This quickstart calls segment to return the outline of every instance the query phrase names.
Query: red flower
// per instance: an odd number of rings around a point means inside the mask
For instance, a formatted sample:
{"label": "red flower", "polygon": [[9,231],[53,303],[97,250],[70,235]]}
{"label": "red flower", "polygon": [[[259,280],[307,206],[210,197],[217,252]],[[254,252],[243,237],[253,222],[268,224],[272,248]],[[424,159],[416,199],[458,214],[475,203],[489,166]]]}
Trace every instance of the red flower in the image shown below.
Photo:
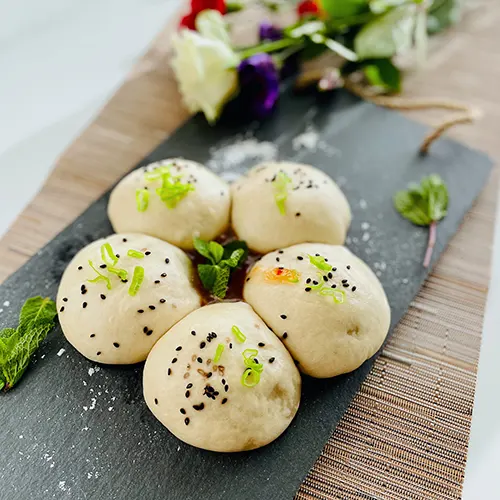
{"label": "red flower", "polygon": [[297,12],[300,17],[303,17],[311,15],[317,15],[321,12],[317,2],[313,0],[302,0],[297,6]]}
{"label": "red flower", "polygon": [[226,12],[225,0],[191,0],[191,12],[182,18],[180,23],[180,27],[184,27],[195,31],[195,21],[198,14],[204,10],[210,9],[219,11],[223,16]]}

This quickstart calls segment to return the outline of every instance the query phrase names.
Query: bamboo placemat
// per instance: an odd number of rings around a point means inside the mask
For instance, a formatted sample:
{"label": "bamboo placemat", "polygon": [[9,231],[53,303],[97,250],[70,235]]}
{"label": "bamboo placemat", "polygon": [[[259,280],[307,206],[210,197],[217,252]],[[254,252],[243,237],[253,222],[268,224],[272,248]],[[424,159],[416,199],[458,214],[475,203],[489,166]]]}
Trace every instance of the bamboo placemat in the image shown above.
{"label": "bamboo placemat", "polygon": [[[488,289],[498,175],[496,168],[491,180],[408,312],[397,328],[385,352],[378,360],[351,406],[297,493],[297,499],[441,499],[460,498],[465,468],[484,310]],[[168,63],[169,40],[173,28],[169,27],[157,39],[126,81],[89,127],[65,152],[42,189],[0,242],[0,281],[14,271],[158,144],[186,118]],[[457,28],[440,37],[437,50],[432,52],[427,67],[407,79],[406,95],[418,97],[445,97],[475,104],[488,112],[480,123],[453,132],[454,136],[499,158],[500,148],[495,125],[500,118],[497,90],[500,69],[500,53],[496,49],[500,44],[500,3],[488,0],[467,15]],[[432,123],[438,115],[428,114],[421,119]]]}

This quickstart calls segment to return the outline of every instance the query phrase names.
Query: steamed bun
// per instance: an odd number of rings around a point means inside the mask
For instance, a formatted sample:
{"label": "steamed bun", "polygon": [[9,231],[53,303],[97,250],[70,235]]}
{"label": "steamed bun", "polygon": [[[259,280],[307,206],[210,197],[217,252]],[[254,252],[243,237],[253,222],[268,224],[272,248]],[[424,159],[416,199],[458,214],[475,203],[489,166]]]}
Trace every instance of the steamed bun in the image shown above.
{"label": "steamed bun", "polygon": [[[193,271],[189,258],[179,249],[165,242],[149,236],[134,234],[119,234],[93,242],[78,253],[65,270],[59,288],[57,302],[61,327],[66,338],[81,354],[93,361],[110,364],[128,364],[143,361],[155,343],[172,325],[201,305],[201,299],[193,285],[192,277]],[[115,255],[117,263],[110,268],[126,271],[127,275],[119,276],[110,271],[109,263],[111,259],[106,252],[104,261],[102,252],[106,243]],[[132,285],[137,282],[134,278],[135,267],[144,268],[144,278],[135,295],[130,295]],[[142,253],[142,258],[128,256],[129,250]]]}
{"label": "steamed bun", "polygon": [[352,371],[376,353],[383,343],[390,325],[390,308],[382,285],[367,265],[344,247],[315,243],[297,245],[268,254],[255,264],[247,276],[243,294],[244,298],[282,341],[294,358],[299,361],[299,367],[303,373],[320,378],[331,377]]}
{"label": "steamed bun", "polygon": [[263,253],[295,244],[307,242],[317,242],[333,244],[343,244],[351,219],[350,207],[344,195],[335,182],[322,171],[307,165],[292,163],[265,163],[250,170],[246,176],[238,180],[232,187],[233,204],[232,209],[232,221],[234,229],[239,238],[246,241],[249,247],[256,252]]}
{"label": "steamed bun", "polygon": [[[149,354],[144,368],[143,383],[146,403],[157,419],[182,441],[203,449],[224,452],[232,452],[255,449],[268,444],[282,434],[291,422],[299,406],[301,381],[299,373],[289,353],[248,304],[225,302],[206,306],[191,313],[169,330],[157,343]],[[252,374],[243,386],[242,377],[248,368],[247,363],[254,364],[260,371],[260,380],[254,386],[255,380]],[[246,337],[241,343],[233,332],[234,326]],[[218,349],[221,353],[219,360],[215,359]]]}
{"label": "steamed bun", "polygon": [[[230,191],[227,183],[199,163],[182,159],[166,159],[134,171],[121,180],[111,193],[108,209],[108,214],[115,232],[134,232],[146,234],[159,238],[187,250],[192,249],[194,235],[206,240],[213,240],[224,232],[229,225],[230,211]],[[170,180],[170,190],[166,189],[162,198],[157,190],[162,188],[165,172]],[[175,190],[179,188],[184,188],[179,195]],[[186,187],[192,186],[188,191]]]}

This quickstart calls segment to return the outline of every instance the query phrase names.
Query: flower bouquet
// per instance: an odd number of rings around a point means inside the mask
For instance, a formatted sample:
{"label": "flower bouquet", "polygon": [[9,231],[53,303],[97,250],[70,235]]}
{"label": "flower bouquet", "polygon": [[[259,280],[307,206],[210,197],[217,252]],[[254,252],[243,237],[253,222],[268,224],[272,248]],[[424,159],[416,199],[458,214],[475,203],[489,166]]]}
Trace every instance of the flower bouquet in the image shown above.
{"label": "flower bouquet", "polygon": [[[280,81],[293,75],[299,87],[313,85],[320,93],[343,87],[365,98],[390,107],[423,108],[426,103],[390,103],[383,94],[395,94],[401,92],[404,63],[421,64],[426,58],[428,34],[442,30],[458,20],[460,15],[460,0],[305,0],[301,1],[265,0],[257,2],[267,7],[273,14],[277,11],[293,12],[293,22],[284,25],[262,20],[258,27],[259,42],[251,46],[241,47],[234,46],[230,38],[231,26],[229,13],[248,8],[252,2],[231,2],[223,0],[191,0],[191,11],[181,19],[179,32],[174,35],[173,44],[175,53],[172,64],[185,104],[192,113],[203,112],[209,122],[215,124],[226,104],[238,97],[238,111],[252,118],[264,118],[273,112],[279,99]],[[438,107],[466,112],[466,116],[447,121],[438,135],[454,124],[473,120],[473,114],[468,106],[435,100],[427,103],[427,107]],[[337,62],[314,71],[303,72],[303,63],[316,58],[328,52],[335,54]]]}

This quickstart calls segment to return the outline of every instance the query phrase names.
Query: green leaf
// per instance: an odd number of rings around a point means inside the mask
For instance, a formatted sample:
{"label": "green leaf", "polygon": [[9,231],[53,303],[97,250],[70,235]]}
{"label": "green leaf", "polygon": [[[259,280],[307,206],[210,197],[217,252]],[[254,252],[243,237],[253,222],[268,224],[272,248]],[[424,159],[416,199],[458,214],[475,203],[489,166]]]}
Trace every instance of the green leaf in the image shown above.
{"label": "green leaf", "polygon": [[221,299],[225,298],[227,291],[230,276],[230,272],[231,272],[229,267],[223,267],[215,266],[217,269],[217,275],[213,287],[212,291],[213,295]]}
{"label": "green leaf", "polygon": [[208,259],[212,262],[212,255],[209,248],[209,243],[206,241],[195,237],[193,240],[193,244],[195,249],[199,254]]}
{"label": "green leaf", "polygon": [[371,85],[383,88],[392,92],[400,92],[401,88],[401,71],[392,63],[390,59],[377,59],[372,61],[364,67],[364,72],[367,79]]}
{"label": "green leaf", "polygon": [[330,17],[334,19],[344,17],[353,16],[369,10],[369,4],[368,0],[322,0],[321,4],[323,9],[325,10]]}
{"label": "green leaf", "polygon": [[212,257],[212,261],[214,264],[218,264],[222,258],[224,253],[224,248],[218,243],[214,241],[210,241],[208,245],[210,253]]}
{"label": "green leaf", "polygon": [[212,265],[208,264],[199,264],[197,268],[198,270],[198,274],[204,288],[208,291],[212,291],[217,277],[218,272],[217,270],[217,266]]}
{"label": "green leaf", "polygon": [[245,251],[244,250],[240,248],[233,251],[230,257],[221,261],[220,260],[220,265],[223,266],[227,266],[231,268],[235,268],[239,266],[242,259],[245,253]]}
{"label": "green leaf", "polygon": [[324,45],[332,51],[338,55],[344,58],[349,61],[357,61],[358,59],[356,53],[346,47],[338,42],[330,38],[324,36],[320,34],[316,34],[311,36],[311,40],[315,43]]}
{"label": "green leaf", "polygon": [[394,205],[397,211],[404,217],[413,223],[420,226],[428,226],[433,222],[438,221],[446,216],[448,204],[448,193],[447,188],[442,179],[438,175],[434,174],[422,179],[420,185],[413,184],[409,186],[408,190],[396,193],[394,197]]}
{"label": "green leaf", "polygon": [[[404,4],[409,2],[407,0],[371,0],[369,5],[371,12],[378,15],[384,13],[390,9]],[[415,0],[414,4],[415,3],[420,3],[420,0]]]}
{"label": "green leaf", "polygon": [[54,319],[57,313],[55,303],[48,298],[35,297],[27,300],[21,310],[19,318],[19,324],[17,329],[8,328],[0,331],[0,388],[10,389],[19,381],[29,364],[31,357],[54,325]]}
{"label": "green leaf", "polygon": [[375,58],[387,58],[391,57],[397,53],[403,52],[412,46],[415,18],[414,14],[415,10],[413,5],[405,5],[400,7],[392,9],[385,14],[376,18],[364,25],[354,39],[354,48],[356,53],[360,59]]}
{"label": "green leaf", "polygon": [[240,249],[244,249],[244,254],[240,260],[240,264],[244,262],[247,257],[249,252],[248,247],[245,241],[238,240],[234,240],[224,245],[224,250],[223,259],[228,259],[232,255],[235,250]]}
{"label": "green leaf", "polygon": [[435,34],[459,22],[462,12],[462,2],[459,0],[435,0],[432,4],[428,11],[427,22],[427,29],[430,34]]}

